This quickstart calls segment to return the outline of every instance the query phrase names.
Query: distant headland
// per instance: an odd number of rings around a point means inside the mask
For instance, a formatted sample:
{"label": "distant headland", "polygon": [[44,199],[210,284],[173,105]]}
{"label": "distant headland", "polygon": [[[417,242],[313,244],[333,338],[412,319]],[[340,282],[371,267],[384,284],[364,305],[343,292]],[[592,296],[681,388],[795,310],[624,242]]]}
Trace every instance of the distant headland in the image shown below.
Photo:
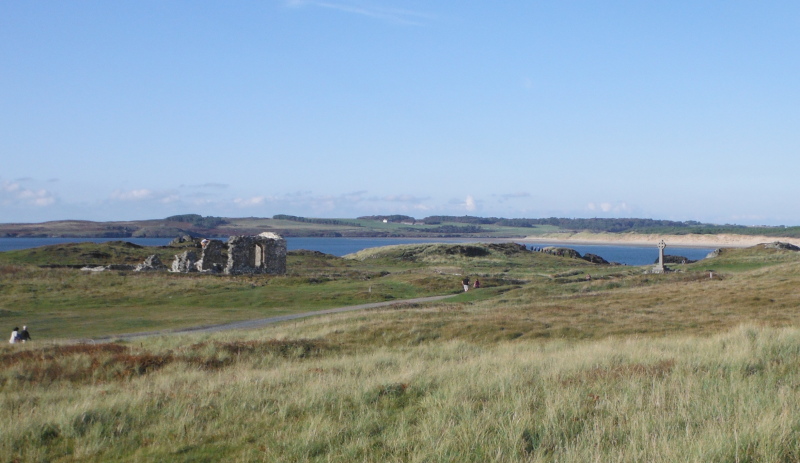
{"label": "distant headland", "polygon": [[405,215],[383,215],[352,218],[311,218],[280,214],[269,218],[248,217],[236,218],[183,214],[160,219],[100,222],[80,220],[63,220],[38,223],[0,223],[0,237],[129,238],[170,238],[185,234],[210,237],[222,237],[273,232],[285,237],[381,237],[404,238],[460,238],[513,239],[534,242],[541,240],[591,244],[613,243],[618,244],[651,244],[664,238],[669,244],[685,246],[744,247],[777,239],[800,245],[800,226],[757,227],[738,225],[719,225],[696,222],[630,218],[508,218],[464,216],[434,216],[418,219]]}

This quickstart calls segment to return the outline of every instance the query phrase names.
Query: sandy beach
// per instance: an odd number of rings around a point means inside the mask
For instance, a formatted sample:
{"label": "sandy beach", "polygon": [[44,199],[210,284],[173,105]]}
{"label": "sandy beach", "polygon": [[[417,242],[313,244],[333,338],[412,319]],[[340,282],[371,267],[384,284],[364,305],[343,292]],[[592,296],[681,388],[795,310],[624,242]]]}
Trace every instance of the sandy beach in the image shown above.
{"label": "sandy beach", "polygon": [[656,245],[662,240],[668,245],[686,247],[739,248],[749,247],[764,243],[769,243],[777,241],[789,243],[800,246],[800,239],[794,238],[743,235],[727,234],[709,235],[701,234],[677,235],[643,234],[622,233],[618,234],[606,233],[558,233],[530,236],[520,241],[531,243],[551,243],[605,245]]}

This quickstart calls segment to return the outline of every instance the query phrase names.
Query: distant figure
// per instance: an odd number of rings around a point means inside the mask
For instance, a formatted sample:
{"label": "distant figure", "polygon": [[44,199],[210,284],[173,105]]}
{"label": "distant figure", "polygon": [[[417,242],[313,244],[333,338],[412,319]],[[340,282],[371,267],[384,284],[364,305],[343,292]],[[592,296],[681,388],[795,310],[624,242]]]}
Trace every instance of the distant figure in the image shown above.
{"label": "distant figure", "polygon": [[590,274],[587,274],[585,278],[588,281],[590,281],[592,278]]}
{"label": "distant figure", "polygon": [[15,327],[12,332],[10,338],[9,343],[13,344],[18,342],[19,340],[19,328]]}
{"label": "distant figure", "polygon": [[211,241],[205,238],[203,239],[202,239],[200,243],[202,248],[204,249],[210,242]]}
{"label": "distant figure", "polygon": [[23,343],[27,341],[31,340],[31,338],[26,326],[23,326],[23,328],[21,332],[19,332],[18,337],[18,341],[23,342]]}
{"label": "distant figure", "polygon": [[474,280],[473,288],[478,289],[476,288],[480,288],[480,281],[476,278],[475,282]]}
{"label": "distant figure", "polygon": [[462,280],[462,284],[465,292],[468,291],[470,285],[470,281],[468,277],[466,277]]}

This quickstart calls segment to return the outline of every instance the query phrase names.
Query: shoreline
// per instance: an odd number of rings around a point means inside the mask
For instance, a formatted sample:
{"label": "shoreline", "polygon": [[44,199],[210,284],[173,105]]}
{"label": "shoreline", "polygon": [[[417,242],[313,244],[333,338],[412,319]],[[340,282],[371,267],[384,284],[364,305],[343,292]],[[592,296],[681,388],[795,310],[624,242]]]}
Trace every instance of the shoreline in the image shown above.
{"label": "shoreline", "polygon": [[774,237],[759,235],[739,235],[729,234],[707,235],[694,234],[686,235],[589,233],[582,232],[580,233],[558,233],[542,235],[532,235],[519,240],[528,243],[547,243],[599,245],[655,246],[662,240],[669,246],[708,248],[743,248],[755,246],[764,243],[772,243],[778,241],[800,246],[800,238]]}

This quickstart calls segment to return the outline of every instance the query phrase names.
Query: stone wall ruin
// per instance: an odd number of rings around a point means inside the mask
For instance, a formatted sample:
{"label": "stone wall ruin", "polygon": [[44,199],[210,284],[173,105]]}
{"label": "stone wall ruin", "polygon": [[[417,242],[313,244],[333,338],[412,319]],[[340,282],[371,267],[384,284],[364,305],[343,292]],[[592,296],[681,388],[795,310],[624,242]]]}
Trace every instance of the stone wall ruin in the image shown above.
{"label": "stone wall ruin", "polygon": [[227,245],[220,240],[204,240],[199,260],[193,251],[188,251],[175,256],[171,271],[184,273],[188,272],[221,273],[234,275],[239,274],[286,274],[286,257],[287,249],[285,239],[276,234],[268,232],[253,236],[230,236]]}
{"label": "stone wall ruin", "polygon": [[224,253],[225,245],[221,240],[208,240],[204,247],[200,258],[196,264],[197,270],[201,272],[222,273],[227,265],[227,258]]}
{"label": "stone wall ruin", "polygon": [[286,270],[286,241],[281,237],[273,233],[263,233],[256,236],[231,236],[228,241],[228,257],[225,274],[284,274]]}

